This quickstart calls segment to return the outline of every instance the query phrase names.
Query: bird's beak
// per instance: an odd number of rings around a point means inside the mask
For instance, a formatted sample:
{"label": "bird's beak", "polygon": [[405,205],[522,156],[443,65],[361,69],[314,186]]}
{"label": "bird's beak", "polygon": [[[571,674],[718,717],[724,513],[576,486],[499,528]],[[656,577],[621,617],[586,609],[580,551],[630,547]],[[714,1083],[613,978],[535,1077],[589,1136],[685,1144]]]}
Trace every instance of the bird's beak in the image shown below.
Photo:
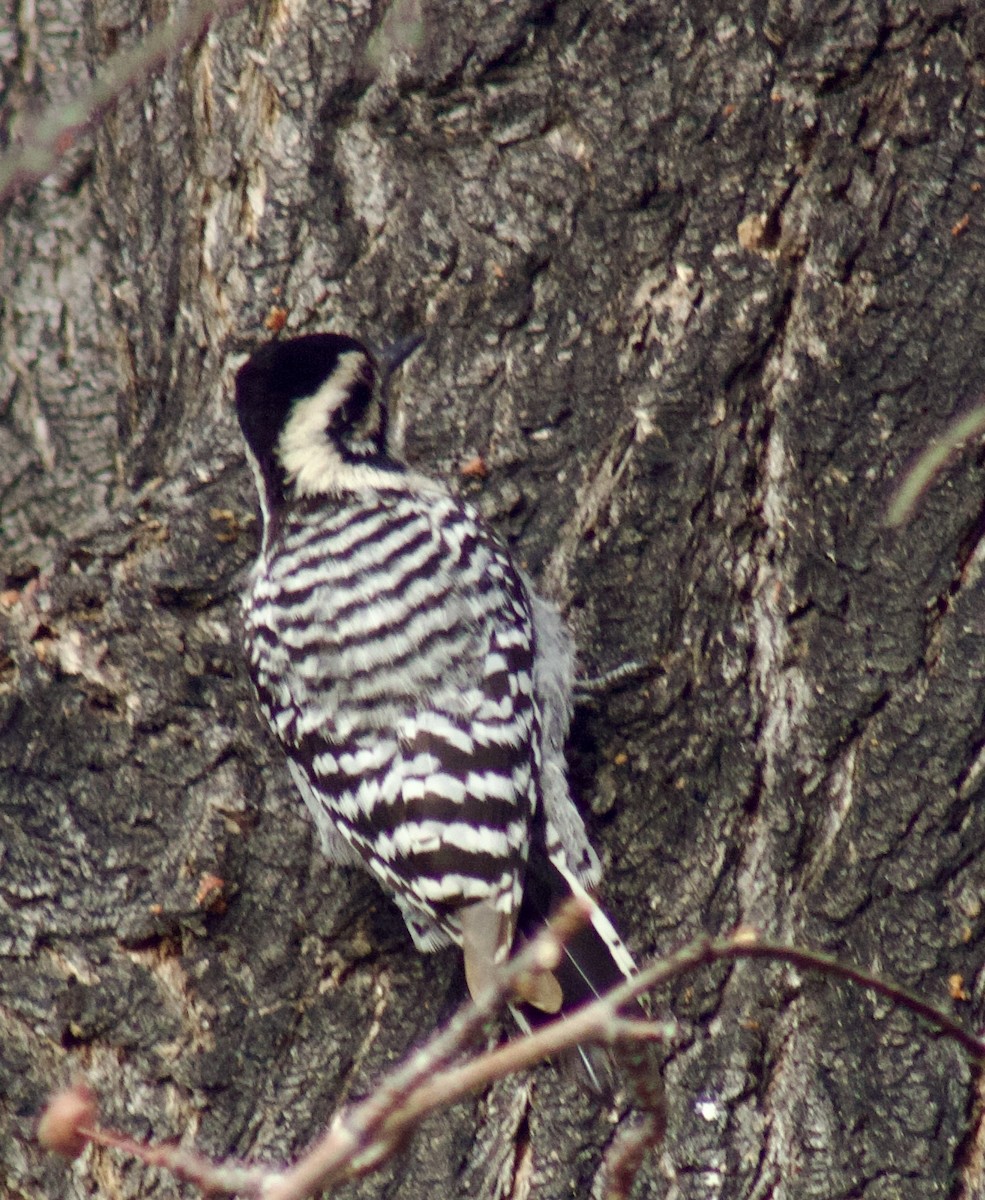
{"label": "bird's beak", "polygon": [[382,383],[386,383],[392,375],[411,355],[425,340],[423,334],[413,334],[382,347],[372,346],[372,352]]}

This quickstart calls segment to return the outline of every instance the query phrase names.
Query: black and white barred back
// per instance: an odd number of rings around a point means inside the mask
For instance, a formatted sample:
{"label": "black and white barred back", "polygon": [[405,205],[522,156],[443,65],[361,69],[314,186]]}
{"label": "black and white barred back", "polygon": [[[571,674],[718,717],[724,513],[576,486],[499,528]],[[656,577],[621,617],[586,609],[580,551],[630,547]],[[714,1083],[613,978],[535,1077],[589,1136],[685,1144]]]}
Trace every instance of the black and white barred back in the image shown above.
{"label": "black and white barred back", "polygon": [[[573,649],[557,613],[536,595],[502,543],[472,508],[388,454],[385,409],[376,393],[374,364],[365,346],[346,336],[318,334],[267,344],[236,375],[237,409],[261,501],[264,534],[244,612],[249,664],[264,715],[284,746],[295,782],[313,816],[326,852],[339,863],[364,865],[396,900],[417,946],[425,952],[453,942],[463,947],[468,987],[478,995],[520,935],[539,925],[560,896],[593,888],[600,866],[567,788],[563,747],[571,716]],[[521,999],[544,1013],[573,1007],[631,973],[633,961],[598,906],[592,924],[573,942],[558,974],[533,982]]]}

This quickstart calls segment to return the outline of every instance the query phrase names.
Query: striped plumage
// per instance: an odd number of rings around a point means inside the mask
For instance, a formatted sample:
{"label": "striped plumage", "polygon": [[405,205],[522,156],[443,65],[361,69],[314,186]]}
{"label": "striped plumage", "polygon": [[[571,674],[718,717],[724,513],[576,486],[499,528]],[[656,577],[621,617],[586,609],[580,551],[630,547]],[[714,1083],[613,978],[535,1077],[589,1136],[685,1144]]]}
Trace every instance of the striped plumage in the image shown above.
{"label": "striped plumage", "polygon": [[[574,651],[556,611],[538,598],[500,540],[471,507],[389,455],[373,360],[364,346],[349,337],[317,334],[265,345],[237,373],[237,407],[264,514],[262,545],[244,610],[247,652],[262,711],[284,746],[294,779],[315,820],[326,852],[337,862],[364,865],[395,898],[418,948],[429,951],[451,942],[463,946],[468,984],[476,995],[521,934],[541,921],[560,895],[596,885],[600,866],[566,786],[564,745],[571,714]],[[542,1012],[571,1007],[633,970],[632,960],[598,906],[592,924],[572,947],[572,959],[521,997]]]}

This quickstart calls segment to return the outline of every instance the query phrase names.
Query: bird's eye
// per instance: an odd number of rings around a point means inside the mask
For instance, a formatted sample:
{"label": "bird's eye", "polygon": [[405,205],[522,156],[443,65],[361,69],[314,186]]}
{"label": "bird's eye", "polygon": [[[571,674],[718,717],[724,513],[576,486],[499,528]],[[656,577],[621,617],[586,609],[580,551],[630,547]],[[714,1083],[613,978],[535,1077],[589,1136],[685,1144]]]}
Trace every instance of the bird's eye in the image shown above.
{"label": "bird's eye", "polygon": [[336,419],[336,426],[344,435],[358,439],[370,438],[378,434],[381,424],[381,403],[375,394],[368,372],[355,380],[351,388],[349,395],[339,410]]}

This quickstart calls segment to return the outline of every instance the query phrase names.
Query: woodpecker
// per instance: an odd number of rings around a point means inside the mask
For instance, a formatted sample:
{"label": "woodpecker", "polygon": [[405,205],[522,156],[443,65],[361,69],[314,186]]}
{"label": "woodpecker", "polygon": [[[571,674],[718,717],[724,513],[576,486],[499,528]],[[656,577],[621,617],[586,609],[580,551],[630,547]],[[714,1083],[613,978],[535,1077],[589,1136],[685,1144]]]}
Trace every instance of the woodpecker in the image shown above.
{"label": "woodpecker", "polygon": [[[574,646],[557,610],[538,595],[497,534],[445,485],[405,465],[388,448],[384,386],[415,342],[378,355],[351,336],[319,333],[271,342],[256,351],[236,373],[236,407],[263,513],[261,546],[243,607],[247,658],[262,712],[285,750],[289,769],[332,861],[366,868],[397,902],[417,949],[431,951],[454,942],[463,950],[466,981],[474,997],[490,984],[518,937],[529,936],[564,895],[591,896],[602,872],[567,784],[564,745],[572,713]],[[592,900],[592,919],[574,939],[556,972],[525,983],[516,1000],[532,1019],[571,1009],[633,973],[633,960],[603,910]]]}

